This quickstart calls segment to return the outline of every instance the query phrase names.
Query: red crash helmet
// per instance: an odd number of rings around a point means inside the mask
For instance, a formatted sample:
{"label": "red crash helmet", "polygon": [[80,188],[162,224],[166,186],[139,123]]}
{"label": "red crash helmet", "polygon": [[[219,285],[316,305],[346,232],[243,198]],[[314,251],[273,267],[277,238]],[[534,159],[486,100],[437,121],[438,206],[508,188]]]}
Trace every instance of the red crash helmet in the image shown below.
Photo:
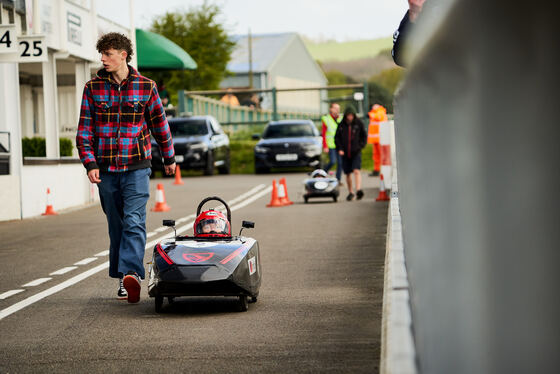
{"label": "red crash helmet", "polygon": [[227,237],[231,236],[231,226],[223,212],[212,210],[201,212],[195,221],[193,229],[195,237]]}

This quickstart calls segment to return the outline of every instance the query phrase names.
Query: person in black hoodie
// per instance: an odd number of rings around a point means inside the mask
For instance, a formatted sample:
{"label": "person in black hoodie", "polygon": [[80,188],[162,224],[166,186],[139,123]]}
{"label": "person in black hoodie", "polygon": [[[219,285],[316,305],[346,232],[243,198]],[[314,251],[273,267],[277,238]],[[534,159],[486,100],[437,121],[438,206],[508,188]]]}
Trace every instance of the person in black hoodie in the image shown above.
{"label": "person in black hoodie", "polygon": [[345,109],[343,118],[338,127],[335,136],[335,141],[336,149],[341,156],[343,172],[345,173],[349,192],[346,200],[351,201],[354,197],[352,182],[352,173],[355,177],[356,185],[356,196],[359,201],[364,195],[361,189],[361,176],[360,172],[361,166],[361,150],[365,147],[367,140],[367,136],[364,125],[360,119],[356,115],[355,111],[351,106]]}

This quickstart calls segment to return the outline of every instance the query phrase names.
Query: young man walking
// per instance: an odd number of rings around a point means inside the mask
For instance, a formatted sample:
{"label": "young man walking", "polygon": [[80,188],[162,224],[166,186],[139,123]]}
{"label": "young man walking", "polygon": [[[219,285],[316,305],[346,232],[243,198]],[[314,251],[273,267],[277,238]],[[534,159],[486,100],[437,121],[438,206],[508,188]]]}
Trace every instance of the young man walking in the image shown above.
{"label": "young man walking", "polygon": [[133,52],[131,41],[123,34],[109,33],[100,37],[96,44],[103,66],[95,78],[86,83],[83,94],[76,142],[80,157],[90,182],[98,185],[101,205],[107,219],[110,240],[109,259],[109,276],[119,279],[118,298],[134,303],[139,302],[141,286],[140,282],[145,276],[143,262],[146,239],[146,206],[149,196],[149,178],[151,171],[151,150],[150,131],[162,151],[166,174],[173,174],[175,170],[174,150],[171,135],[155,82],[140,75],[129,63]]}
{"label": "young man walking", "polygon": [[329,113],[321,118],[322,122],[323,151],[329,155],[329,162],[324,169],[327,173],[336,162],[337,166],[336,177],[340,183],[341,177],[341,159],[336,149],[335,141],[334,140],[337,129],[341,119],[340,114],[340,105],[334,102],[330,104]]}
{"label": "young man walking", "polygon": [[[362,121],[357,117],[354,109],[350,107],[345,110],[344,116],[336,132],[335,139],[336,148],[342,159],[342,167],[345,174],[349,193],[346,200],[350,201],[354,199],[354,195],[359,200],[363,198],[364,194],[361,188],[361,150],[365,147],[367,139],[367,135]],[[354,174],[356,190],[356,196],[353,192],[352,177]]]}

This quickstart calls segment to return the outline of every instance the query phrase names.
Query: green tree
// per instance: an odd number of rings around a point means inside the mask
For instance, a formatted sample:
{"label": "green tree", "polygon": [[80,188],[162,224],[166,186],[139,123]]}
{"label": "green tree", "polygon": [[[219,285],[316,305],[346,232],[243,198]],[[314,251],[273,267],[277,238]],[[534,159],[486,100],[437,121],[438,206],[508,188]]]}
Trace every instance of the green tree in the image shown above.
{"label": "green tree", "polygon": [[176,93],[178,89],[199,90],[209,90],[219,88],[219,84],[227,73],[226,67],[228,63],[235,44],[228,36],[224,28],[219,22],[220,11],[219,6],[205,2],[198,7],[191,7],[185,13],[169,12],[153,20],[151,30],[171,40],[184,49],[196,62],[198,66],[196,70],[190,71],[146,72],[146,75],[158,81],[163,81],[171,95],[172,101],[176,98]]}
{"label": "green tree", "polygon": [[[352,83],[356,82],[350,77],[339,71],[335,70],[331,70],[331,71],[324,73],[328,81],[328,85],[340,85]],[[349,96],[354,92],[353,89],[343,89],[339,90],[328,90],[328,98],[339,98]]]}
{"label": "green tree", "polygon": [[372,77],[370,80],[377,83],[387,89],[392,96],[397,88],[400,82],[404,77],[405,73],[405,69],[398,67],[394,67],[396,68],[387,69]]}

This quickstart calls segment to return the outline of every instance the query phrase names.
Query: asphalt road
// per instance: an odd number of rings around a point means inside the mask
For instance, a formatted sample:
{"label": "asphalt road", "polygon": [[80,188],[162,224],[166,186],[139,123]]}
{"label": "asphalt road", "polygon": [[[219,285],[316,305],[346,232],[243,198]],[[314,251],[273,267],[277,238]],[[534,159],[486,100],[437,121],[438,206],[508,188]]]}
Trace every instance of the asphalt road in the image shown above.
{"label": "asphalt road", "polygon": [[[345,202],[345,187],[338,203],[316,200],[304,205],[301,195],[303,173],[281,175],[188,177],[183,186],[175,186],[172,179],[152,180],[149,208],[154,205],[155,184],[162,181],[171,211],[167,213],[148,212],[147,228],[152,234],[148,242],[168,234],[169,230],[158,232],[163,218],[179,219],[194,213],[199,201],[208,195],[218,195],[229,201],[243,195],[234,205],[253,200],[233,211],[233,230],[238,233],[242,219],[256,221],[256,228],[243,233],[258,239],[260,246],[263,281],[258,302],[249,306],[249,312],[235,312],[235,300],[227,298],[180,298],[173,305],[165,304],[165,313],[155,314],[153,299],[148,297],[144,281],[140,302],[136,305],[116,300],[117,283],[102,265],[109,259],[102,253],[109,248],[105,218],[99,205],[64,213],[56,216],[0,223],[0,373],[35,372],[167,372],[171,373],[314,372],[376,373],[379,365],[383,271],[388,203],[376,202],[378,179],[364,175],[365,197],[362,201]],[[259,192],[270,186],[272,179],[286,176],[289,196],[295,205],[278,208],[266,208],[270,195],[266,190],[260,198]],[[27,284],[42,278],[52,278],[34,286]],[[11,290],[24,290],[11,296],[5,296]],[[151,258],[151,249],[147,249],[145,263]],[[68,270],[63,274],[50,274],[62,269]],[[92,273],[78,282],[74,281],[82,275]],[[29,303],[24,308],[12,311],[23,303]],[[185,219],[183,225],[193,220]]]}

